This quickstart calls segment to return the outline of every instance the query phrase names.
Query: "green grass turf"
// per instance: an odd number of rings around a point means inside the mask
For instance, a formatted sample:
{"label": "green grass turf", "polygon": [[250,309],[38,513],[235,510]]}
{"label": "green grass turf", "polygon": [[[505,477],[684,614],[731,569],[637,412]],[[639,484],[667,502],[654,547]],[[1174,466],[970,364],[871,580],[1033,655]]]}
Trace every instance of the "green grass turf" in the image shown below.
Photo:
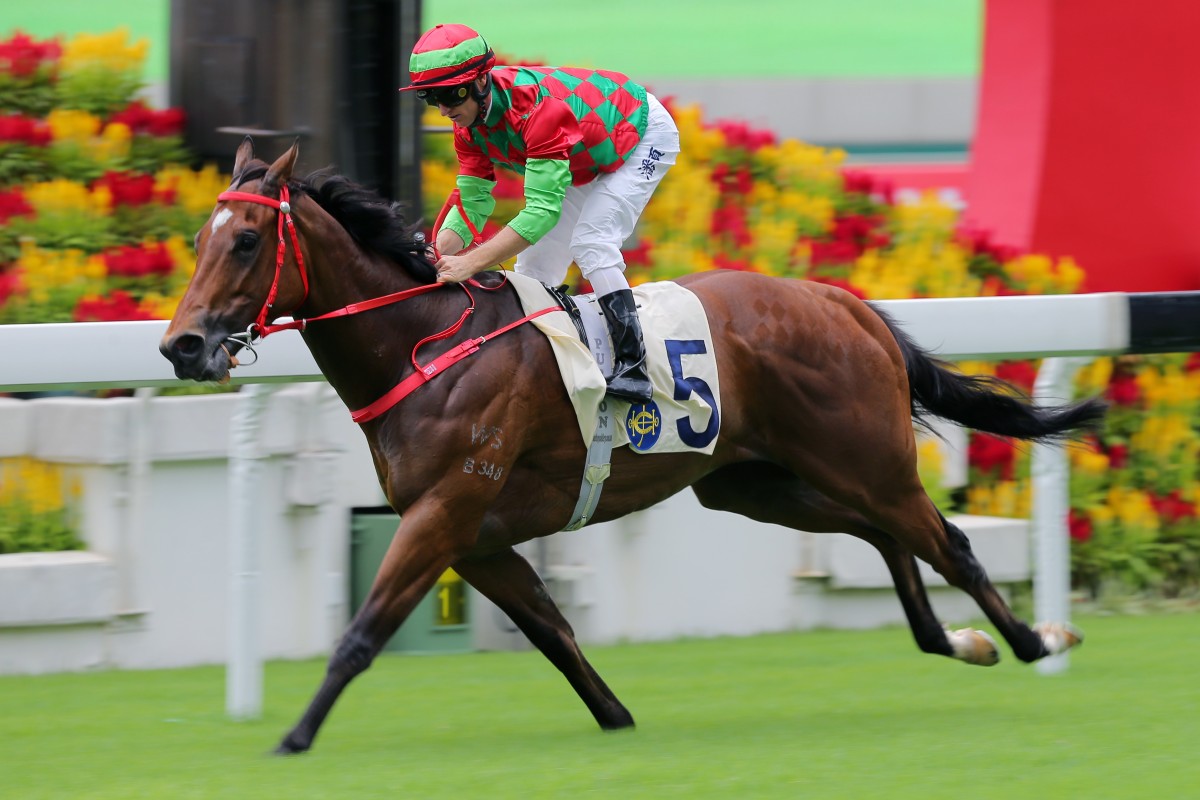
{"label": "green grass turf", "polygon": [[223,716],[223,671],[219,668],[0,678],[0,796],[7,798],[190,798],[770,798],[1160,798],[1195,797],[1200,790],[1200,700],[1198,614],[1081,618],[1089,639],[1063,675],[1044,676],[1005,653],[1000,666],[984,670],[916,652],[907,630],[831,632],[590,648],[589,657],[639,721],[638,730],[602,734],[562,678],[536,652],[384,657],[341,698],[310,754],[291,759],[265,755],[302,711],[324,670],[321,661],[269,664],[263,721],[234,723]]}
{"label": "green grass turf", "polygon": [[[523,59],[620,69],[643,79],[679,77],[975,76],[978,72],[984,0],[761,0],[738,7],[723,0],[663,0],[652,5],[641,0],[608,0],[602,3],[565,3],[560,0],[524,0],[518,6],[494,0],[425,0],[422,13],[426,28],[438,22],[463,22],[477,28],[503,53]],[[148,81],[164,82],[168,73],[169,4],[167,0],[44,0],[40,2],[1,0],[0,33],[20,29],[38,37],[105,32],[125,25],[135,40],[146,36],[151,43],[146,72]]]}

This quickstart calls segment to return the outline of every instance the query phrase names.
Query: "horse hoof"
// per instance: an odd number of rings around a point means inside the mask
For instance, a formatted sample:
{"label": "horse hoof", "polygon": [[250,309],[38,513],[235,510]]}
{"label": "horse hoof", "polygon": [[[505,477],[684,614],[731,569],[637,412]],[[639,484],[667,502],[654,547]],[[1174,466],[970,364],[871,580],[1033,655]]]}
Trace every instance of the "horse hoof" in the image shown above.
{"label": "horse hoof", "polygon": [[1083,643],[1084,636],[1082,631],[1067,623],[1039,623],[1032,628],[1040,637],[1049,656],[1061,654]]}
{"label": "horse hoof", "polygon": [[295,741],[289,736],[279,743],[272,754],[282,756],[297,755],[306,752],[310,747]]}
{"label": "horse hoof", "polygon": [[996,642],[990,635],[982,631],[968,628],[953,631],[946,629],[947,638],[953,649],[953,657],[969,664],[984,666],[992,666],[999,662],[1000,656]]}

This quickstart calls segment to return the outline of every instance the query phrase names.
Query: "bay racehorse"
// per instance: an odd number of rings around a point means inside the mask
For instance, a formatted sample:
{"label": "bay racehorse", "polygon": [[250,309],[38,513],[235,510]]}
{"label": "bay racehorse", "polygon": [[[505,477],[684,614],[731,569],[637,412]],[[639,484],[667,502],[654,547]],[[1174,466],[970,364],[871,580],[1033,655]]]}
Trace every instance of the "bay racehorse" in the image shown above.
{"label": "bay racehorse", "polygon": [[[274,320],[290,315],[323,373],[346,405],[358,414],[382,489],[401,521],[367,597],[337,645],[316,696],[277,752],[307,751],[339,695],[369,664],[442,573],[449,567],[503,610],[568,680],[603,729],[631,727],[634,719],[590,665],[536,572],[512,547],[565,528],[578,498],[586,449],[547,339],[532,325],[511,326],[525,315],[512,289],[491,272],[474,284],[437,284],[423,244],[394,205],[343,177],[324,172],[294,179],[298,144],[270,164],[255,159],[248,139],[238,149],[231,184],[196,237],[197,269],[160,346],[181,379],[224,380],[248,341],[279,329]],[[888,567],[917,645],[923,651],[985,666],[998,661],[996,644],[984,631],[945,629],[935,616],[918,573],[917,557],[973,598],[1019,659],[1028,663],[1079,644],[1082,635],[1063,623],[1030,627],[1014,616],[977,561],[964,534],[938,511],[918,480],[913,424],[934,415],[979,430],[1031,440],[1059,439],[1098,423],[1105,405],[1094,399],[1057,407],[1038,407],[992,379],[958,374],[921,349],[880,311],[836,287],[718,270],[679,279],[701,300],[711,328],[722,389],[720,435],[714,452],[641,455],[619,447],[593,523],[641,510],[689,486],[703,505],[804,531],[851,533],[877,547]],[[471,351],[469,362],[443,365],[434,380],[420,370],[442,353],[451,359]],[[400,384],[416,388],[400,403],[377,403]],[[463,466],[484,458],[494,466],[486,475]],[[484,443],[472,431],[485,426],[497,435]]]}

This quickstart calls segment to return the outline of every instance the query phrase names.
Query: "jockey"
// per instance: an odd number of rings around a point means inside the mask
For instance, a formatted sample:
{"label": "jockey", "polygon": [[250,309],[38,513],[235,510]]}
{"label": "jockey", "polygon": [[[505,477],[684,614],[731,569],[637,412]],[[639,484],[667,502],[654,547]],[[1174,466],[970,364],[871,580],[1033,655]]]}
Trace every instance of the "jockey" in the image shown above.
{"label": "jockey", "polygon": [[[562,284],[572,259],[595,290],[613,340],[614,366],[608,392],[634,402],[647,402],[652,394],[645,363],[645,348],[633,294],[625,277],[622,246],[667,170],[673,165],[680,148],[677,126],[662,104],[642,86],[616,72],[565,67],[497,66],[493,51],[476,31],[461,24],[442,24],[426,32],[416,43],[410,61],[411,85],[404,87],[452,120],[459,168],[457,183],[466,222],[457,207],[450,210],[436,239],[438,282],[460,282],[516,255],[516,271],[552,286]],[[495,164],[523,173],[525,206],[498,234],[473,250],[465,250],[494,209]]]}

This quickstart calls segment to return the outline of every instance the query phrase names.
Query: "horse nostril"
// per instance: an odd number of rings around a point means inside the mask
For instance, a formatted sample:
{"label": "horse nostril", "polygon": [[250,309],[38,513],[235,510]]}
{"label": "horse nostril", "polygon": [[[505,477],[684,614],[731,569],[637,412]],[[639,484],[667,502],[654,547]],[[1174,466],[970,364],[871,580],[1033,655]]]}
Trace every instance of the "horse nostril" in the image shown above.
{"label": "horse nostril", "polygon": [[191,362],[201,357],[204,345],[204,341],[203,337],[193,334],[185,334],[177,338],[171,345],[172,352],[181,360]]}

